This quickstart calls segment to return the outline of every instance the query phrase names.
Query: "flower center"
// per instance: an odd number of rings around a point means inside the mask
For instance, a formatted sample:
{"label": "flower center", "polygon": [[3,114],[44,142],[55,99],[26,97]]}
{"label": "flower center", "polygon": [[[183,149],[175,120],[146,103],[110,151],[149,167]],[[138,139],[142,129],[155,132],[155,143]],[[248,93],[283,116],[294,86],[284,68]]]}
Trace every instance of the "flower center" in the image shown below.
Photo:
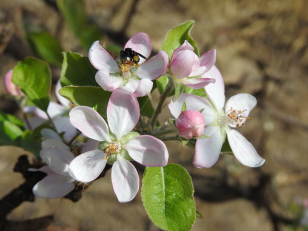
{"label": "flower center", "polygon": [[123,74],[127,72],[130,72],[130,69],[135,66],[137,65],[132,61],[130,60],[123,60],[119,65],[120,68],[123,73]]}
{"label": "flower center", "polygon": [[246,117],[241,114],[246,111],[248,110],[234,110],[231,106],[231,108],[225,115],[221,116],[218,118],[218,122],[220,126],[221,127],[222,127],[228,124],[231,125],[235,125],[233,126],[240,127],[238,126],[244,127],[245,125],[245,119],[250,120],[252,119],[250,117]]}
{"label": "flower center", "polygon": [[75,180],[73,183],[75,184],[75,190],[78,190],[79,187],[82,187],[82,192],[84,192],[84,190],[88,189],[91,184],[91,182],[85,183],[79,182]]}
{"label": "flower center", "polygon": [[121,148],[120,147],[120,143],[116,142],[112,142],[114,143],[110,143],[106,145],[106,148],[102,151],[107,154],[105,158],[107,161],[107,158],[113,154],[115,154],[119,152]]}

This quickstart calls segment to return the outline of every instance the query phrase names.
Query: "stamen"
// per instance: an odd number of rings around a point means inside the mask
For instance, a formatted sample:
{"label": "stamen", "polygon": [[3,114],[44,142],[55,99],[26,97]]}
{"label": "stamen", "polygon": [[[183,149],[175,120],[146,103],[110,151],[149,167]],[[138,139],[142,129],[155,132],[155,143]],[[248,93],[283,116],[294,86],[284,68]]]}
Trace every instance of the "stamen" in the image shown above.
{"label": "stamen", "polygon": [[106,153],[107,154],[105,158],[107,161],[108,157],[109,156],[116,153],[118,151],[119,147],[119,143],[115,142],[113,143],[107,144],[107,147],[103,150],[105,154]]}
{"label": "stamen", "polygon": [[242,113],[248,110],[246,110],[246,109],[242,111],[243,110],[237,110],[239,111],[234,110],[231,106],[231,109],[226,113],[229,118],[229,123],[231,123],[231,124],[236,126],[237,127],[242,126],[240,127],[244,127],[245,125],[244,119],[251,120],[251,118],[249,117],[242,116]]}
{"label": "stamen", "polygon": [[123,73],[128,72],[129,72],[132,67],[135,66],[134,62],[130,60],[125,60],[123,61],[119,64],[119,66],[120,68]]}
{"label": "stamen", "polygon": [[79,182],[75,180],[73,183],[75,184],[75,190],[78,190],[79,186],[83,187],[82,188],[82,192],[84,192],[84,190],[88,189],[90,185],[88,185],[92,183],[85,183]]}

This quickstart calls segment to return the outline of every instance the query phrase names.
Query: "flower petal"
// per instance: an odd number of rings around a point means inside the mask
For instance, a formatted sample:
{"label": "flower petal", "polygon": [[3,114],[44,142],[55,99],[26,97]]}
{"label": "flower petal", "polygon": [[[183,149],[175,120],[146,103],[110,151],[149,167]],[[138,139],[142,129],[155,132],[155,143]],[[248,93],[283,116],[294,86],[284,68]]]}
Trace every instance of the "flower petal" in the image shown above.
{"label": "flower petal", "polygon": [[[256,98],[250,94],[242,93],[243,94],[238,94],[234,96],[231,97],[227,102],[225,106],[225,113],[229,112],[231,110],[231,106],[233,110],[239,111],[239,110],[243,112],[239,114],[241,114],[244,117],[248,117],[251,110],[256,106],[257,102]],[[242,118],[242,119],[241,123],[245,123],[246,119],[247,118]],[[233,125],[229,124],[230,127],[236,127],[236,125]]]}
{"label": "flower petal", "polygon": [[161,167],[166,165],[168,161],[169,156],[168,151],[165,144],[160,140],[152,136],[146,135],[142,135],[130,140],[127,144],[123,145],[123,148],[127,150],[132,159],[143,165],[153,167]]}
{"label": "flower petal", "polygon": [[145,64],[140,65],[134,73],[134,75],[138,76],[140,78],[147,78],[151,80],[154,80],[161,76],[166,70],[169,64],[168,57],[167,53],[164,51],[160,51],[159,53],[144,63]]}
{"label": "flower petal", "polygon": [[177,54],[181,51],[187,50],[194,51],[194,49],[186,39],[183,44],[181,46],[174,50],[173,55],[172,53],[171,62],[176,55],[177,57]]}
{"label": "flower petal", "polygon": [[113,188],[118,199],[120,203],[128,202],[132,200],[136,195],[139,189],[139,177],[137,172],[134,166],[128,161],[123,158],[119,155],[118,156],[117,161],[113,164],[112,171],[111,175]]}
{"label": "flower petal", "polygon": [[172,62],[171,60],[170,70],[173,76],[177,78],[177,79],[181,79],[189,76],[192,70],[194,62],[195,62],[195,55],[192,51],[188,50],[183,50],[185,51],[181,51],[174,57],[173,58]]}
{"label": "flower petal", "polygon": [[192,71],[189,76],[191,77],[195,76],[199,76],[210,70],[214,65],[216,61],[216,51],[215,49],[205,53],[195,62],[193,66]]}
{"label": "flower petal", "polygon": [[49,198],[51,199],[60,198],[66,195],[73,190],[74,190],[75,186],[73,182],[75,180],[70,177],[57,174],[51,174],[47,176],[33,187],[33,194],[38,197]]}
{"label": "flower petal", "polygon": [[59,104],[54,102],[50,102],[48,107],[47,111],[51,118],[53,119],[58,116],[68,112],[68,109],[63,106]]}
{"label": "flower petal", "polygon": [[48,118],[45,112],[38,108],[39,107],[33,106],[26,106],[23,108],[23,112],[26,113],[31,113],[45,120],[48,120]]}
{"label": "flower petal", "polygon": [[131,92],[131,93],[135,92],[135,91],[137,88],[140,82],[140,79],[134,79],[130,78],[124,88],[125,88]]}
{"label": "flower petal", "polygon": [[108,71],[105,69],[101,69],[96,73],[95,78],[96,82],[106,91],[112,91],[121,86],[122,86],[123,80],[123,78],[119,76],[110,76]]}
{"label": "flower petal", "polygon": [[54,120],[55,127],[59,134],[60,133],[64,132],[64,134],[63,136],[66,141],[68,141],[77,134],[77,129],[71,124],[70,119],[68,116],[64,116]]}
{"label": "flower petal", "polygon": [[43,128],[45,129],[42,129],[40,133],[41,133],[42,136],[46,139],[53,139],[61,142],[62,143],[63,143],[61,137],[57,134],[59,133],[57,133],[51,129]]}
{"label": "flower petal", "polygon": [[74,126],[81,131],[84,135],[88,136],[88,137],[98,141],[106,141],[110,142],[109,133],[108,127],[104,119],[92,108],[84,106],[80,106],[72,109],[69,114],[70,116],[70,120],[73,126]]}
{"label": "flower petal", "polygon": [[213,66],[210,70],[201,76],[201,78],[213,78],[216,80],[215,84],[210,84],[205,87],[205,89],[207,93],[207,95],[215,105],[215,106],[219,111],[219,109],[223,109],[225,101],[225,88],[223,78],[221,74],[217,68],[215,67],[217,66]]}
{"label": "flower petal", "polygon": [[51,168],[47,166],[44,166],[38,169],[30,168],[29,167],[28,171],[35,172],[39,171],[43,172],[47,174],[53,174],[56,172],[52,171],[52,169]]}
{"label": "flower petal", "polygon": [[68,109],[71,109],[71,105],[70,101],[65,98],[59,94],[59,91],[62,87],[60,81],[60,79],[59,79],[56,85],[55,89],[55,93],[57,98],[64,107]]}
{"label": "flower petal", "polygon": [[107,51],[103,48],[101,46],[99,43],[99,41],[95,41],[92,45],[89,51],[89,59],[92,64],[95,68],[99,70],[104,69],[108,71],[110,73],[114,73],[121,72],[117,63]]}
{"label": "flower petal", "polygon": [[150,79],[144,78],[145,79],[141,79],[137,88],[134,93],[135,97],[142,97],[150,94],[151,91],[153,87],[153,83]]}
{"label": "flower petal", "polygon": [[42,148],[55,147],[69,151],[70,151],[70,148],[61,141],[63,140],[57,140],[52,138],[48,138],[50,139],[47,139],[41,142],[43,143],[41,144]]}
{"label": "flower petal", "polygon": [[198,139],[196,143],[195,149],[195,153],[193,163],[197,168],[209,168],[213,166],[217,161],[219,157],[223,142],[222,136],[220,132],[220,128],[215,126],[207,126],[204,131],[203,134],[211,137],[212,138],[204,139]]}
{"label": "flower petal", "polygon": [[94,150],[98,149],[98,144],[99,146],[100,141],[92,140],[94,139],[89,139],[82,148],[81,153],[83,153]]}
{"label": "flower petal", "polygon": [[[132,36],[125,45],[124,49],[129,48],[130,48],[140,54],[147,58],[150,56],[152,48],[150,37],[147,34],[140,32]],[[140,59],[139,64],[141,64],[146,60],[141,57],[139,57]]]}
{"label": "flower petal", "polygon": [[182,108],[185,99],[185,102],[188,110],[200,111],[203,110],[201,114],[202,114],[205,122],[205,126],[211,124],[214,120],[216,117],[215,112],[213,108],[210,104],[209,102],[202,98],[197,96],[185,93],[182,93],[176,102],[174,102],[174,98],[173,98],[168,106],[172,115],[177,119],[180,116]]}
{"label": "flower petal", "polygon": [[110,129],[112,133],[116,135],[117,139],[120,140],[122,136],[128,134],[134,128],[137,123],[139,119],[140,114],[140,110],[138,102],[135,96],[130,92],[124,88],[119,88],[112,92],[107,108],[107,117]]}
{"label": "flower petal", "polygon": [[211,78],[184,78],[182,81],[182,83],[189,87],[190,87],[194,89],[200,89],[206,86],[211,83],[215,84],[215,79]]}
{"label": "flower petal", "polygon": [[71,162],[75,157],[74,156],[71,152],[64,149],[62,149],[58,147],[46,147],[48,148],[43,148],[40,154],[41,157],[54,172],[59,174],[68,176],[68,167]]}
{"label": "flower petal", "polygon": [[232,129],[225,129],[227,133],[229,143],[232,150],[236,158],[244,165],[250,167],[259,167],[264,164],[265,160],[260,156],[259,155],[251,143],[242,135],[237,131]]}
{"label": "flower petal", "polygon": [[107,154],[102,151],[98,150],[92,150],[94,151],[89,151],[82,154],[78,156],[73,160],[69,166],[69,172],[72,177],[78,181],[83,182],[88,182],[92,181],[98,177],[101,173],[105,167],[107,162],[105,158]]}

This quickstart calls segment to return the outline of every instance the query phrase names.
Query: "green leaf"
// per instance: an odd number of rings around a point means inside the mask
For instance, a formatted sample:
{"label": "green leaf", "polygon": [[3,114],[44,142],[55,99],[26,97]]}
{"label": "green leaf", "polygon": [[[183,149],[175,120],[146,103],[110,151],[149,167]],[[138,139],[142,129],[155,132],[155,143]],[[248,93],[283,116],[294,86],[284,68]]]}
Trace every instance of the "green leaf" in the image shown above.
{"label": "green leaf", "polygon": [[178,99],[183,92],[184,91],[185,85],[180,82],[175,82],[175,93],[174,102]]}
{"label": "green leaf", "polygon": [[187,110],[187,108],[186,101],[184,100],[181,111],[181,113]]}
{"label": "green leaf", "polygon": [[94,24],[91,25],[86,27],[80,31],[78,35],[79,35],[79,39],[82,46],[84,46],[88,51],[95,40],[100,40],[102,36],[101,35],[98,26]]}
{"label": "green leaf", "polygon": [[197,139],[208,139],[213,138],[204,134],[202,134],[198,137],[194,137]]}
{"label": "green leaf", "polygon": [[228,140],[227,136],[223,144],[221,151],[222,154],[229,154],[233,155],[233,152],[229,144]]}
{"label": "green leaf", "polygon": [[76,36],[79,36],[80,31],[84,28],[86,22],[86,18],[85,5],[83,0],[57,0],[57,4],[60,11],[63,16],[64,16],[65,20],[69,27],[73,32]]}
{"label": "green leaf", "polygon": [[186,86],[184,90],[184,94],[185,93],[196,95],[200,97],[206,98],[207,96],[206,92],[204,88],[198,89],[193,89],[187,86]]}
{"label": "green leaf", "polygon": [[0,110],[0,121],[6,121],[6,120],[11,122],[12,123],[22,128],[24,127],[24,125],[23,121],[13,115],[5,113],[4,112]]}
{"label": "green leaf", "polygon": [[193,196],[194,191],[191,178],[187,171],[182,166],[175,164],[169,164],[164,167],[146,167],[142,184],[142,200],[145,208],[150,218],[160,229],[173,231],[174,230],[190,230],[196,219],[196,209]]}
{"label": "green leaf", "polygon": [[107,106],[111,93],[104,90],[100,87],[87,86],[79,87],[74,86],[70,87],[65,87],[60,89],[59,93],[64,97],[71,101],[71,102],[77,106],[87,106],[93,108],[95,108],[100,115],[106,118],[106,114]]}
{"label": "green leaf", "polygon": [[21,144],[22,148],[28,151],[29,151],[34,154],[36,158],[38,158],[41,150],[41,145],[42,139],[34,139],[30,130],[25,130],[27,131],[24,131],[21,137]]}
{"label": "green leaf", "polygon": [[29,33],[27,37],[36,54],[49,63],[54,65],[61,66],[63,60],[62,51],[62,49],[59,40],[50,34],[46,32],[31,32],[33,33]]}
{"label": "green leaf", "polygon": [[76,86],[100,86],[96,83],[95,79],[95,75],[97,71],[92,65],[90,62],[88,57],[82,57],[82,55],[68,51],[68,52],[63,53],[64,57],[63,66],[62,64],[61,81],[61,85],[63,86],[67,86],[71,85]]}
{"label": "green leaf", "polygon": [[190,31],[194,24],[194,20],[190,20],[174,28],[167,32],[165,39],[163,42],[161,49],[165,51],[168,55],[170,59],[174,50],[182,45],[186,39],[194,48],[194,52],[199,56],[199,52],[195,41],[189,36]]}
{"label": "green leaf", "polygon": [[29,98],[37,107],[46,112],[49,104],[49,97],[51,85],[51,72],[49,67],[47,63],[41,60],[32,57],[28,57],[21,61],[17,63],[19,64],[15,66],[13,73],[12,82],[20,88]]}
{"label": "green leaf", "polygon": [[0,145],[2,146],[11,145],[16,146],[20,146],[20,137],[22,133],[22,130],[17,126],[13,123],[9,121],[0,121]]}
{"label": "green leaf", "polygon": [[[156,83],[156,85],[160,94],[164,94],[163,93],[167,87],[169,83],[170,80],[169,79],[167,76],[161,76],[160,78],[156,79],[154,83]],[[169,93],[169,97],[174,95],[175,94],[175,90],[172,90],[170,94]]]}
{"label": "green leaf", "polygon": [[148,96],[143,96],[145,97],[138,97],[137,99],[139,103],[140,109],[140,115],[144,116],[151,117],[154,112],[154,109]]}

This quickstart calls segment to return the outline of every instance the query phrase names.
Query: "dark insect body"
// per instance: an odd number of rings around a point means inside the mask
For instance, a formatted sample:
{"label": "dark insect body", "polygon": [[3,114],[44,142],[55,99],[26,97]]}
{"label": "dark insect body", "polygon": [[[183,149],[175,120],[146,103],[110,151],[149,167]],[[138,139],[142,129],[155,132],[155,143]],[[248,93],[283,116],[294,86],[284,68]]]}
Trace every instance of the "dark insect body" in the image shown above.
{"label": "dark insect body", "polygon": [[125,48],[125,49],[120,51],[120,58],[122,62],[122,63],[126,63],[127,59],[127,58],[135,64],[135,66],[136,66],[140,65],[138,63],[140,60],[139,56],[140,57],[141,57],[145,59],[147,58],[145,57],[141,54],[135,51],[130,48]]}

